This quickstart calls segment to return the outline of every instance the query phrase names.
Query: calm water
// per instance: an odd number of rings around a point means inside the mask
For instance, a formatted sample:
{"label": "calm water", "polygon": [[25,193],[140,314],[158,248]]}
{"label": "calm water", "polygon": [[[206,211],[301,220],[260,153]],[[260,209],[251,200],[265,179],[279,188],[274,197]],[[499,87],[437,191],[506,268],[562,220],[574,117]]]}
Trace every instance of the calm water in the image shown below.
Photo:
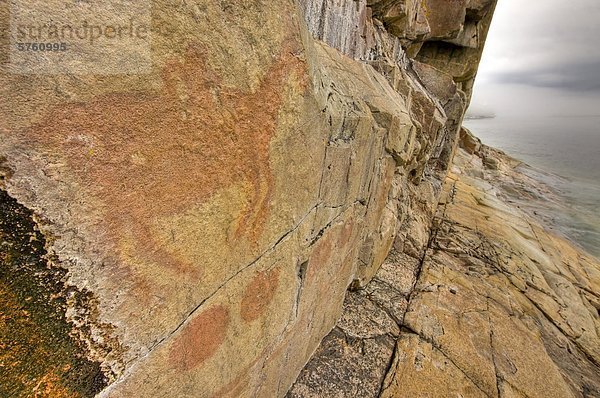
{"label": "calm water", "polygon": [[588,117],[556,117],[525,119],[521,118],[506,118],[500,117],[492,119],[468,120],[464,124],[487,145],[503,150],[508,154],[536,168],[553,173],[563,178],[553,178],[543,181],[553,186],[557,190],[567,206],[563,209],[562,214],[556,216],[557,226],[569,237],[600,258],[600,116]]}

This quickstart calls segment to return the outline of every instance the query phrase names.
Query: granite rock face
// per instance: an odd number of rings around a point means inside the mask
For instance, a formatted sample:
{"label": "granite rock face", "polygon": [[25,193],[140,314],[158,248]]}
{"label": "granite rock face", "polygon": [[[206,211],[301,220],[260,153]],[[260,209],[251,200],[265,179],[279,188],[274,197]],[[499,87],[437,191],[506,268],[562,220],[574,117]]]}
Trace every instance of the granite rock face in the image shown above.
{"label": "granite rock face", "polygon": [[[9,394],[21,396],[190,397],[284,396],[323,339],[339,321],[348,287],[369,289],[393,247],[416,258],[425,254],[431,223],[459,138],[459,131],[495,1],[306,1],[276,0],[171,2],[152,0],[149,45],[152,63],[144,73],[128,73],[99,74],[76,62],[62,73],[19,73],[3,63],[0,78],[0,180],[7,224],[16,210],[24,214],[28,235],[44,240],[31,260],[37,267],[17,265],[14,250],[2,258],[3,314],[1,347],[33,346],[38,355],[18,357],[19,366],[3,366],[0,382],[18,380]],[[388,374],[381,370],[402,331],[396,322],[385,322],[367,333],[373,358],[364,392],[377,390]],[[57,328],[26,331],[18,337],[8,331],[28,322],[29,306],[40,315],[33,324],[55,317]],[[52,357],[40,355],[55,344],[65,344],[64,366],[54,366]],[[369,319],[354,320],[350,316],[336,334],[339,341],[355,323],[370,325]],[[19,302],[32,296],[34,301],[55,300],[47,309]],[[8,27],[12,11],[2,6],[0,21]],[[393,310],[400,315],[408,301],[400,296]],[[14,245],[12,237],[2,232],[3,246]],[[44,6],[60,8],[62,1],[50,0]],[[383,287],[373,294],[397,295]],[[353,293],[357,304],[364,301],[363,293]],[[23,283],[8,283],[15,272]],[[72,380],[94,380],[83,386]],[[420,342],[405,340],[407,347]]]}
{"label": "granite rock face", "polygon": [[[416,257],[402,248],[402,242],[398,241],[389,257],[370,283],[362,290],[348,293],[344,306],[344,312],[333,331],[325,339],[289,393],[288,397],[354,396],[375,397],[600,397],[600,318],[599,314],[600,262],[538,222],[536,214],[521,210],[519,203],[535,192],[543,198],[547,190],[542,182],[532,180],[517,161],[485,146],[476,156],[462,149],[455,158],[456,165],[444,182],[444,189],[424,256]],[[485,168],[484,157],[495,159],[496,169]],[[507,196],[506,183],[516,188]]]}

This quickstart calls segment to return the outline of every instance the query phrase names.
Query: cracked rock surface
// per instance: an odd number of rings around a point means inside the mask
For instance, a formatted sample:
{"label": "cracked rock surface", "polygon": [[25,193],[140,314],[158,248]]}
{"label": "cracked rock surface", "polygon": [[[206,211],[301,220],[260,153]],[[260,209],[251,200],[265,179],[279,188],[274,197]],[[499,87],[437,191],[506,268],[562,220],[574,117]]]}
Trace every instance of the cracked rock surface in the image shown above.
{"label": "cracked rock surface", "polygon": [[[455,159],[455,167],[445,180],[444,189],[424,256],[420,260],[404,253],[393,252],[371,283],[361,290],[348,293],[342,317],[333,333],[327,336],[289,393],[289,397],[349,396],[372,397],[600,397],[600,262],[570,242],[554,234],[504,196],[500,185],[509,182],[516,186],[525,179],[532,181],[517,168],[518,162],[486,146],[468,152],[461,149]],[[367,347],[379,343],[385,356],[374,361]],[[494,170],[484,166],[484,156],[494,159]],[[382,383],[363,384],[363,380],[372,380],[375,374]],[[339,348],[333,351],[326,349],[335,342]],[[497,168],[501,169],[502,179],[498,179]]]}
{"label": "cracked rock surface", "polygon": [[[57,283],[43,284],[35,297],[50,297],[59,304],[48,307],[48,317],[59,320],[60,339],[76,348],[60,359],[66,367],[57,369],[34,356],[20,355],[18,366],[0,366],[0,385],[21,381],[13,396],[26,398],[41,391],[40,377],[50,371],[52,383],[41,383],[45,396],[124,397],[283,397],[324,338],[335,326],[345,307],[348,311],[335,328],[337,342],[324,349],[341,357],[355,351],[354,372],[368,372],[356,394],[377,392],[386,378],[415,280],[396,271],[393,260],[382,267],[396,241],[396,251],[420,260],[406,268],[417,274],[444,180],[458,142],[460,128],[496,1],[438,0],[203,0],[183,1],[151,0],[151,33],[147,45],[106,46],[106,55],[127,56],[117,74],[98,75],[88,63],[76,62],[60,74],[17,74],[0,62],[0,187],[6,199],[31,215],[52,266],[41,273]],[[76,2],[68,7],[84,22],[109,14],[124,20],[120,2]],[[29,7],[44,6],[36,13],[23,13],[40,19],[46,9],[64,10],[64,0],[28,1]],[[12,298],[0,310],[11,313],[11,322],[24,325],[31,321]],[[19,345],[7,324],[0,323],[0,348]],[[10,285],[12,274],[26,271],[3,260],[0,285]],[[146,54],[152,59],[143,74],[135,74],[137,60]],[[40,335],[40,352],[55,345],[52,333]],[[10,25],[12,7],[0,7],[0,24]],[[368,287],[354,295],[343,305],[348,287]],[[357,360],[366,353],[372,358],[368,365]],[[370,308],[366,317],[351,309]],[[101,14],[93,7],[106,5]]]}

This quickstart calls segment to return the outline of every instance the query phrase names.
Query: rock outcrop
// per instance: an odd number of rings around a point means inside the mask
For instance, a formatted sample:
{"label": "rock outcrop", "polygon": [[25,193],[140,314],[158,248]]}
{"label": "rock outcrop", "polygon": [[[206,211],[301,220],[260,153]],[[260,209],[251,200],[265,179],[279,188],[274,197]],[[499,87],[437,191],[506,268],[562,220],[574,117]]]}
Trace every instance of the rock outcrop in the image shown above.
{"label": "rock outcrop", "polygon": [[[591,259],[563,257],[570,246],[511,212],[470,177],[449,172],[460,140],[475,157],[483,147],[460,130],[495,5],[495,0],[273,0],[172,2],[153,0],[145,47],[102,46],[102,58],[131,53],[101,73],[84,61],[54,66],[51,73],[36,73],[37,63],[56,61],[52,54],[26,58],[4,56],[0,76],[0,169],[2,196],[2,297],[0,394],[9,396],[280,397],[290,395],[418,396],[420,379],[432,394],[497,395],[542,394],[593,394],[597,372],[596,266]],[[95,2],[78,2],[80,19],[124,13],[120,7],[104,1],[102,14],[91,15]],[[520,345],[529,341],[539,363],[508,344],[510,333],[517,333]],[[521,240],[495,233],[494,224],[513,223]],[[490,153],[482,161],[489,170],[502,170],[502,163]],[[0,19],[7,27],[16,9],[0,7]],[[62,0],[44,1],[44,10],[61,9]],[[328,355],[338,356],[346,366],[332,367]],[[76,59],[79,46],[63,57]],[[149,50],[152,62],[139,64]],[[87,58],[97,47],[84,47]],[[552,380],[541,386],[540,374]]]}
{"label": "rock outcrop", "polygon": [[[397,241],[392,253],[370,283],[363,290],[347,293],[343,313],[334,330],[325,338],[287,397],[441,397],[452,396],[477,397],[600,397],[600,261],[588,255],[565,239],[551,233],[531,215],[521,210],[513,200],[522,200],[535,192],[542,198],[547,190],[541,182],[533,181],[517,167],[521,163],[487,147],[473,155],[462,148],[455,159],[456,166],[446,179],[426,252],[421,259],[404,252],[402,241]],[[506,196],[505,183],[518,188],[524,180],[528,183],[523,190],[512,191],[514,197]],[[485,167],[484,160],[494,158],[495,168]]]}

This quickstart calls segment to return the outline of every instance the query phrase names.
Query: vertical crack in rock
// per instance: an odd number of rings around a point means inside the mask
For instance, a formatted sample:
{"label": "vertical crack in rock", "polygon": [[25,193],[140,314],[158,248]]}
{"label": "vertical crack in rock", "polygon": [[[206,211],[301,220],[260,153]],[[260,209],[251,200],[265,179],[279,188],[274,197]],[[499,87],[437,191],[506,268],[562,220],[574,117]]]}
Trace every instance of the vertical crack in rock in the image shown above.
{"label": "vertical crack in rock", "polygon": [[487,313],[489,332],[489,341],[491,353],[491,360],[493,365],[494,373],[496,378],[496,382],[497,398],[499,398],[502,396],[501,391],[501,375],[500,377],[496,356],[496,351],[494,345],[494,333],[493,324],[490,313],[490,306],[489,299],[488,297],[486,302],[487,308]]}
{"label": "vertical crack in rock", "polygon": [[[379,308],[389,309],[399,299],[381,295],[383,279],[393,288],[405,291],[406,302],[399,318],[383,310],[389,319],[398,319],[399,333],[393,350],[386,351],[386,355],[393,355],[392,362],[379,364],[386,376],[378,391],[360,395],[366,397],[390,397],[415,395],[493,397],[545,395],[553,397],[596,396],[600,391],[600,372],[594,350],[599,340],[592,325],[597,324],[597,308],[579,302],[579,294],[567,302],[555,289],[578,289],[582,294],[595,284],[589,275],[600,269],[598,261],[576,250],[572,253],[570,244],[550,235],[524,213],[496,197],[495,181],[477,174],[478,156],[469,160],[476,165],[465,163],[466,152],[459,148],[455,162],[461,169],[459,174],[451,173],[446,179],[443,193],[423,252],[418,257],[393,252],[370,284],[361,291],[348,293],[344,313],[337,327],[352,325],[345,333],[361,333],[365,327],[358,321],[374,311],[367,300],[358,307],[352,297],[363,294]],[[326,363],[328,372],[349,373],[348,380],[361,380],[360,368],[349,366],[346,358],[319,349],[290,391],[289,397],[307,397],[316,391],[342,391],[342,396],[352,396],[353,382],[333,383],[318,378]],[[574,326],[590,319],[587,329],[592,333],[574,332]],[[324,348],[336,341],[334,332],[323,340]],[[350,352],[346,356],[361,361],[369,361]],[[381,328],[386,322],[380,319],[375,326]],[[509,177],[517,179],[522,177],[516,172]],[[506,159],[497,159],[500,168]],[[560,285],[553,284],[560,277]]]}
{"label": "vertical crack in rock", "polygon": [[398,350],[398,345],[396,344],[389,359],[388,363],[384,371],[385,376],[375,397],[381,397],[384,393],[390,386],[390,383],[396,378],[396,374],[398,370],[394,363],[396,356],[399,355]]}
{"label": "vertical crack in rock", "polygon": [[[0,186],[16,199],[2,191],[1,240],[0,395],[103,396],[234,396],[299,397],[330,396],[385,397],[418,395],[483,397],[539,394],[550,398],[600,394],[597,263],[551,236],[498,197],[493,178],[519,178],[509,160],[482,145],[461,129],[496,0],[336,0],[183,2],[153,1],[152,18],[169,29],[154,32],[152,51],[155,66],[149,75],[74,78],[36,75],[36,85],[0,70],[0,90],[11,107],[0,107],[0,150],[18,172],[14,173],[0,157]],[[49,243],[36,227],[34,213],[18,204],[18,200],[51,221],[44,225],[56,239]]]}
{"label": "vertical crack in rock", "polygon": [[[470,376],[466,370],[465,370],[458,364],[455,361],[449,354],[445,352],[443,348],[438,345],[435,341],[426,336],[415,331],[406,326],[402,326],[402,330],[405,335],[410,335],[414,336],[430,345],[437,352],[438,352],[452,364],[465,378],[483,394],[487,397],[492,398],[479,384],[479,383]],[[390,375],[393,377],[395,375]]]}
{"label": "vertical crack in rock", "polygon": [[295,318],[298,318],[299,314],[302,292],[304,287],[307,270],[309,262],[308,261],[304,261],[299,264],[297,272],[298,284],[297,292],[295,302]]}

